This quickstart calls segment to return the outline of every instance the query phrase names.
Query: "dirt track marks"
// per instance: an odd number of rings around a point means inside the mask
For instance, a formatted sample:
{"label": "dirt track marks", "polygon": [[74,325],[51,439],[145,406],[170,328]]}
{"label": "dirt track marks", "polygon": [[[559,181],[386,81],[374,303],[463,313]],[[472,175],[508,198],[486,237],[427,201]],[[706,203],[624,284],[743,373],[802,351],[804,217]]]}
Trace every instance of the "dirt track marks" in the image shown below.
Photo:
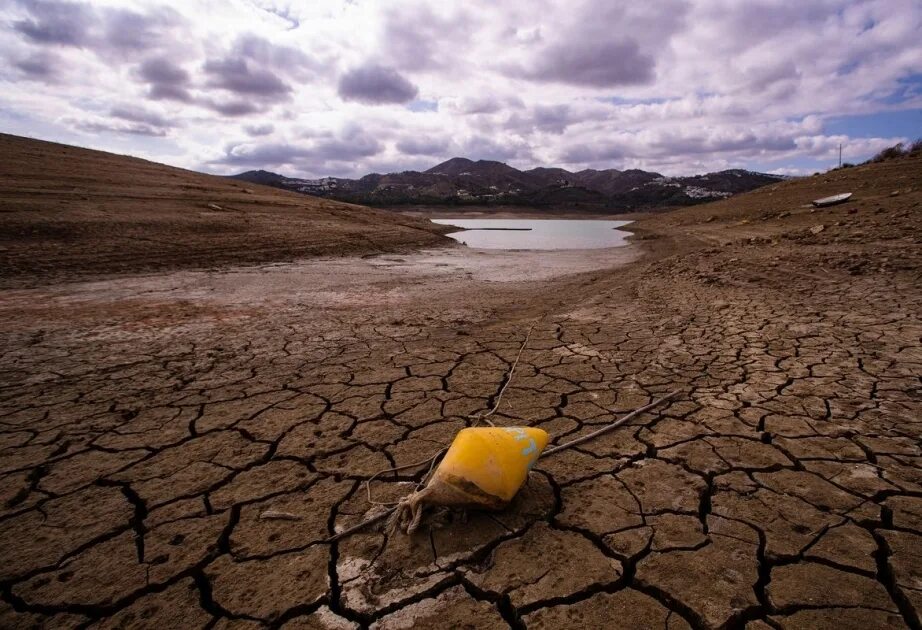
{"label": "dirt track marks", "polygon": [[[912,277],[837,276],[827,284],[736,263],[705,274],[676,272],[678,262],[667,260],[647,265],[640,285],[606,279],[573,293],[574,306],[540,321],[495,420],[500,424],[527,423],[546,428],[559,444],[681,385],[688,390],[655,421],[649,415],[614,434],[541,462],[511,509],[501,514],[439,515],[413,539],[369,531],[329,546],[322,539],[371,513],[360,481],[381,468],[420,460],[445,445],[473,414],[491,408],[531,320],[527,318],[465,327],[435,318],[425,327],[413,311],[381,314],[284,309],[216,322],[169,311],[152,325],[113,315],[90,326],[71,327],[64,312],[56,325],[5,321],[1,398],[0,625],[176,625],[202,626],[240,619],[293,627],[404,627],[408,619],[455,619],[487,627],[557,627],[564,621],[592,626],[741,627],[834,625],[840,627],[918,626],[922,600],[922,455],[919,442],[922,300]],[[372,487],[379,501],[401,496],[425,471],[421,469],[379,480]],[[299,521],[260,519],[267,508],[297,514]],[[745,280],[752,272],[764,276],[758,285]]]}

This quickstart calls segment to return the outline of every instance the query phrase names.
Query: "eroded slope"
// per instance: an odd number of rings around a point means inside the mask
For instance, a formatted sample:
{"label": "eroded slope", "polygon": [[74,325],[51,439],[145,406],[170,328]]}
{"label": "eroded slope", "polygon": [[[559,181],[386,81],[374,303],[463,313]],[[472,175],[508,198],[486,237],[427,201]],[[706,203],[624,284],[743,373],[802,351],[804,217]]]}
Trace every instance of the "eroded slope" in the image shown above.
{"label": "eroded slope", "polygon": [[165,166],[140,159],[8,135],[0,134],[0,273],[1,286],[26,286],[101,274],[205,267],[284,260],[323,254],[371,253],[444,242],[437,227],[426,221]]}

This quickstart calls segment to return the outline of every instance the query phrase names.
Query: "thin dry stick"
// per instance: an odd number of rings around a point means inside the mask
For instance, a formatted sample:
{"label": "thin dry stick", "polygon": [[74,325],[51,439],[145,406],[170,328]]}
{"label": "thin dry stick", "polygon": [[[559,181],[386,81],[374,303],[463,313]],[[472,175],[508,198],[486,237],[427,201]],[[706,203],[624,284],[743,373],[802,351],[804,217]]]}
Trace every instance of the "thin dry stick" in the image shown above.
{"label": "thin dry stick", "polygon": [[296,521],[301,520],[301,516],[291,513],[274,510],[266,510],[259,515],[259,518],[265,520],[287,520]]}
{"label": "thin dry stick", "polygon": [[336,534],[327,538],[322,542],[331,543],[357,532],[373,524],[386,518],[394,512],[395,512],[398,506],[394,506],[389,508],[385,511]]}
{"label": "thin dry stick", "polygon": [[[631,412],[625,416],[602,428],[589,434],[543,452],[538,458],[545,457],[586,442],[606,433],[620,426],[643,413],[670,400],[682,392],[679,390],[675,390],[665,396]],[[324,542],[331,543],[361,530],[391,515],[399,507],[395,505],[387,510],[328,538]],[[442,449],[432,457],[415,464],[407,465],[406,467],[418,466],[426,462],[431,462],[430,469],[431,473],[435,459],[447,449]]]}
{"label": "thin dry stick", "polygon": [[589,441],[614,429],[629,421],[638,415],[659,405],[671,399],[681,393],[681,390],[676,390],[657,400],[656,400],[645,406],[637,409],[613,423],[606,425],[598,430],[564,444],[546,450],[538,457],[545,457],[575,446]]}
{"label": "thin dry stick", "polygon": [[514,373],[523,352],[528,342],[530,336],[537,322],[536,320],[530,327],[514,361],[511,367],[508,378],[501,388],[494,406],[487,414],[473,416],[476,421],[482,421],[491,426],[495,426],[492,422],[485,419],[497,411],[507,388],[512,381]]}

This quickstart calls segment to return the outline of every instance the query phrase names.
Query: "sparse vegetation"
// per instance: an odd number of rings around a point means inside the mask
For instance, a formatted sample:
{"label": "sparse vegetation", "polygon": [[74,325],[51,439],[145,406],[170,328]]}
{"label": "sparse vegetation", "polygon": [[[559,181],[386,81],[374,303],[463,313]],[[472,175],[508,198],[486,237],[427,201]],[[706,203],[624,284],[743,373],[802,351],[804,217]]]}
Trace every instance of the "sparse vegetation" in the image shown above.
{"label": "sparse vegetation", "polygon": [[922,153],[922,138],[918,138],[907,146],[902,143],[898,143],[881,151],[865,163],[876,163],[911,155],[917,155]]}

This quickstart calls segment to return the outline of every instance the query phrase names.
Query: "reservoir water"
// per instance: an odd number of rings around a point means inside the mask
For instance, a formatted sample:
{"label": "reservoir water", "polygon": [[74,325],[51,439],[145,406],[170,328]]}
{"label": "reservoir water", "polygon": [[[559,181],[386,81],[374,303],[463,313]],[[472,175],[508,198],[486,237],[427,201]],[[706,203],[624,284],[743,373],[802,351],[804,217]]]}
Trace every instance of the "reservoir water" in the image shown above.
{"label": "reservoir water", "polygon": [[626,238],[631,233],[616,228],[626,225],[630,221],[563,219],[432,219],[436,223],[461,227],[465,230],[446,234],[451,238],[473,248],[519,250],[548,250],[595,249],[617,247],[627,244]]}

